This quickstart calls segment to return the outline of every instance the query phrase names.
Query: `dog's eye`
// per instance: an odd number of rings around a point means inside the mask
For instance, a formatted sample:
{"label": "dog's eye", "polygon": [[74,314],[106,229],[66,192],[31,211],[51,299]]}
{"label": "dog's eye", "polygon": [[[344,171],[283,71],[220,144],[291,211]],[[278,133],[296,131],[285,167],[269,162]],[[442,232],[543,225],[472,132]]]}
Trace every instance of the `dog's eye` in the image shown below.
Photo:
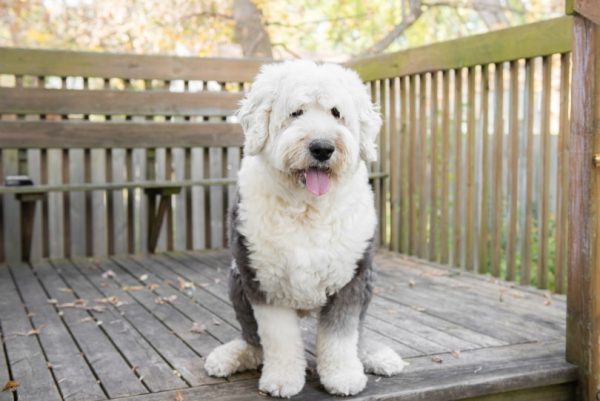
{"label": "dog's eye", "polygon": [[290,117],[295,118],[299,117],[303,115],[303,110],[301,109],[297,110],[296,111],[291,113],[290,116]]}
{"label": "dog's eye", "polygon": [[340,114],[339,110],[335,107],[334,106],[331,110],[331,114],[335,117],[334,118],[338,119],[340,118]]}

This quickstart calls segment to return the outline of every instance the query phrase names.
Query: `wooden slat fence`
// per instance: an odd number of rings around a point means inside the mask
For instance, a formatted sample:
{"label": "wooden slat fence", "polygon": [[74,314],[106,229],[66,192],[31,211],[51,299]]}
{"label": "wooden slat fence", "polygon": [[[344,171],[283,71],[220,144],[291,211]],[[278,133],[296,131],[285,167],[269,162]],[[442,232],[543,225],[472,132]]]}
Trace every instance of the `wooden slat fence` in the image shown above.
{"label": "wooden slat fence", "polygon": [[566,291],[566,252],[568,163],[567,152],[572,16],[556,19],[400,52],[351,61],[347,64],[356,69],[374,93],[373,99],[378,100],[385,120],[380,141],[380,159],[377,166],[390,175],[375,187],[379,206],[381,243],[392,250],[440,263],[561,292]]}
{"label": "wooden slat fence", "polygon": [[[241,155],[242,131],[232,116],[243,94],[264,60],[240,60],[109,54],[0,48],[0,176],[28,175],[38,184],[52,190],[44,201],[38,202],[33,230],[32,260],[44,257],[95,256],[145,251],[148,240],[149,197],[144,195],[144,188],[176,184],[184,188],[172,199],[172,206],[161,229],[157,250],[220,248],[226,245],[226,211],[233,194],[233,186]],[[4,188],[0,203],[0,261],[22,259],[20,209],[12,189]]]}

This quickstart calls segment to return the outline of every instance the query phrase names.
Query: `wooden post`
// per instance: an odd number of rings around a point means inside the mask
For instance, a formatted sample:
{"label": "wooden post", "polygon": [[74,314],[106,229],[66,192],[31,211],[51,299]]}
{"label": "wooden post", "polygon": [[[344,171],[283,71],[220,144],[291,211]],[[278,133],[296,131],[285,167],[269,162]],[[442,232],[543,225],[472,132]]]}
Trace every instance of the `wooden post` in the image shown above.
{"label": "wooden post", "polygon": [[21,208],[21,235],[22,261],[30,262],[31,256],[31,250],[36,207],[37,202],[44,200],[46,195],[42,192],[38,193],[17,194],[16,199],[20,202]]}
{"label": "wooden post", "polygon": [[600,148],[600,0],[574,0],[567,5],[574,10],[573,41],[572,99],[571,108],[571,133],[569,139],[570,178],[568,219],[569,223],[568,257],[567,360],[579,367],[578,399],[584,401],[600,400],[600,162],[598,158]]}
{"label": "wooden post", "polygon": [[[165,188],[149,188],[144,191],[148,197],[148,208],[147,212],[148,216],[148,252],[154,253],[159,239],[161,227],[167,213],[171,209],[172,201],[172,196],[177,194],[181,191],[181,187],[169,187]],[[158,211],[156,208],[156,197],[160,196]]]}

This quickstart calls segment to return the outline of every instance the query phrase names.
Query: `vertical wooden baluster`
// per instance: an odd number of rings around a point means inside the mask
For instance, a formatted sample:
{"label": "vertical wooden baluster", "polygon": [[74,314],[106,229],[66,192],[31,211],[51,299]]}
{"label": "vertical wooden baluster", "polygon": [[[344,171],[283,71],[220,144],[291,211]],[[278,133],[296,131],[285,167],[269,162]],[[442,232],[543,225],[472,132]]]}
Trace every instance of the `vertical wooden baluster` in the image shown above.
{"label": "vertical wooden baluster", "polygon": [[475,155],[476,142],[475,133],[475,103],[476,67],[469,67],[467,71],[467,100],[467,112],[466,155],[466,205],[465,203],[466,237],[465,266],[467,270],[472,271],[475,269],[475,240],[476,222],[475,224],[476,210]]}
{"label": "vertical wooden baluster", "polygon": [[433,261],[439,261],[439,230],[438,226],[439,216],[439,200],[438,189],[440,180],[439,163],[440,156],[439,143],[438,120],[438,98],[439,74],[435,72],[431,74],[430,97],[430,132],[431,144],[430,149],[431,171],[430,212],[429,259]]}
{"label": "vertical wooden baluster", "polygon": [[542,162],[541,171],[542,176],[540,194],[540,242],[539,250],[540,250],[538,270],[538,277],[537,284],[539,288],[547,288],[548,282],[548,260],[549,222],[550,214],[549,201],[550,191],[549,187],[550,181],[550,134],[551,102],[552,90],[551,86],[552,68],[552,61],[551,56],[544,56],[542,66],[542,90],[541,131],[540,139],[541,141],[541,158]]}
{"label": "vertical wooden baluster", "polygon": [[[212,215],[211,211],[212,207],[210,199],[210,188],[204,185],[203,189],[204,199],[204,207],[203,214],[204,212],[205,232],[205,247],[208,249],[212,248],[213,241],[211,233],[212,233],[211,225],[212,223],[211,215]],[[203,153],[203,170],[204,178],[206,179],[210,178],[210,149],[206,147],[202,149]]]}
{"label": "vertical wooden baluster", "polygon": [[509,114],[509,181],[509,189],[510,201],[509,208],[510,212],[507,242],[507,270],[506,279],[510,281],[514,281],[516,276],[516,258],[517,236],[517,223],[518,215],[517,213],[518,201],[519,143],[519,129],[518,110],[519,98],[518,94],[519,88],[519,70],[518,61],[515,60],[510,62],[510,91]]}
{"label": "vertical wooden baluster", "polygon": [[[127,189],[127,247],[128,253],[132,254],[135,253],[135,189]],[[135,179],[134,175],[135,167],[133,156],[133,148],[127,148],[125,156],[126,170],[126,178],[127,182],[133,182]]]}
{"label": "vertical wooden baluster", "polygon": [[449,216],[448,212],[450,207],[449,198],[450,162],[449,163],[450,147],[450,70],[445,70],[442,74],[443,85],[442,96],[442,152],[441,169],[442,173],[440,201],[440,262],[444,264],[449,264],[449,230],[448,226]]}
{"label": "vertical wooden baluster", "polygon": [[429,199],[427,195],[428,186],[427,181],[428,150],[427,137],[427,74],[421,74],[419,77],[419,141],[420,150],[419,157],[419,213],[419,246],[418,255],[423,258],[428,258],[428,249],[427,245],[428,237],[428,215]]}
{"label": "vertical wooden baluster", "polygon": [[410,202],[410,188],[409,183],[411,174],[410,161],[409,139],[408,108],[408,93],[409,77],[401,77],[399,82],[400,98],[401,150],[401,199],[400,197],[401,205],[401,252],[408,254],[410,251],[410,226],[409,222],[410,218],[409,208]]}
{"label": "vertical wooden baluster", "polygon": [[[93,222],[93,193],[89,190],[85,192],[85,213],[86,229],[85,227],[86,235],[86,256],[93,256],[94,231]],[[91,149],[87,148],[84,151],[84,179],[85,183],[91,183],[91,172],[92,168],[91,157]]]}
{"label": "vertical wooden baluster", "polygon": [[416,194],[418,178],[416,148],[416,76],[411,74],[409,84],[409,175],[410,173],[408,194],[409,200],[409,254],[413,255],[417,255],[417,231],[417,214],[416,203],[417,199]]}
{"label": "vertical wooden baluster", "polygon": [[567,255],[568,226],[567,222],[568,204],[568,193],[569,177],[568,173],[569,165],[568,153],[569,127],[568,111],[569,99],[569,89],[570,57],[570,53],[562,53],[560,60],[561,67],[560,84],[560,103],[559,120],[557,184],[557,209],[556,236],[555,244],[556,250],[556,259],[555,263],[556,269],[556,292],[560,293],[564,293],[566,289],[565,275],[566,271]]}
{"label": "vertical wooden baluster", "polygon": [[[381,213],[382,179],[375,179],[371,181],[375,197],[375,205],[378,219],[380,218],[382,211]],[[381,99],[379,93],[383,91],[382,82],[380,81],[373,81],[370,83],[371,97],[372,103],[379,105],[381,109],[384,107],[381,103]],[[377,161],[368,164],[368,168],[369,172],[380,172],[380,168],[381,158],[379,157]],[[379,228],[376,234],[376,241],[377,245],[382,245],[383,239],[381,236],[381,229]],[[383,124],[377,139],[378,143],[380,141],[384,127]],[[383,117],[384,110],[381,111]]]}
{"label": "vertical wooden baluster", "polygon": [[[184,190],[185,198],[185,209],[186,222],[185,226],[186,234],[186,249],[190,250],[194,248],[194,244],[193,215],[194,211],[193,202],[193,194],[192,196],[193,189],[191,186],[187,186]],[[185,180],[192,180],[192,149],[188,147],[184,149],[184,159],[185,157],[184,174]],[[189,80],[184,80],[184,92],[189,92]],[[191,120],[190,116],[185,116],[183,121],[188,122]]]}
{"label": "vertical wooden baluster", "polygon": [[525,124],[524,133],[527,139],[526,152],[526,174],[524,182],[525,190],[524,221],[521,257],[521,272],[520,283],[524,285],[529,285],[531,278],[531,237],[533,196],[534,144],[534,132],[533,128],[535,111],[535,104],[534,100],[535,94],[535,59],[527,59],[525,66],[524,110]]}
{"label": "vertical wooden baluster", "polygon": [[[68,190],[62,193],[63,207],[63,219],[62,223],[63,227],[63,255],[67,258],[71,256],[71,221],[70,217],[71,207],[71,194]],[[62,185],[69,185],[70,181],[69,168],[70,170],[70,160],[69,149],[61,149],[62,167]],[[61,78],[62,89],[67,89],[67,80],[66,76]],[[61,115],[61,120],[68,120],[68,115]]]}
{"label": "vertical wooden baluster", "polygon": [[503,143],[504,133],[503,129],[504,99],[504,68],[503,63],[495,63],[494,94],[494,174],[493,189],[494,187],[493,208],[494,213],[493,220],[492,263],[492,274],[497,277],[500,275],[502,237],[503,219],[503,187],[502,183],[503,173]]}
{"label": "vertical wooden baluster", "polygon": [[479,252],[479,266],[478,271],[486,274],[489,270],[488,260],[490,239],[489,232],[489,223],[490,219],[489,212],[490,175],[489,138],[489,66],[486,64],[482,66],[481,75],[481,110],[480,114],[482,130],[481,129],[482,141],[482,156],[481,160],[482,170],[481,190],[480,219]]}
{"label": "vertical wooden baluster", "polygon": [[[115,235],[114,192],[110,190],[105,191],[106,203],[106,219],[107,241],[107,251],[109,255],[115,254]],[[104,151],[105,155],[105,182],[113,183],[113,148],[109,148]],[[105,78],[104,81],[103,89],[106,90],[110,89],[110,79]],[[110,115],[105,115],[105,120],[110,121],[113,117]]]}
{"label": "vertical wooden baluster", "polygon": [[[5,233],[8,229],[5,222],[4,215],[5,210],[4,206],[5,198],[8,196],[4,194],[0,196],[0,263],[3,263],[7,261],[6,257],[5,244],[5,238],[7,238],[9,234],[8,232]],[[0,148],[0,177],[5,177],[4,166],[3,168],[4,160],[4,150]]]}
{"label": "vertical wooden baluster", "polygon": [[454,232],[453,237],[454,241],[453,258],[452,264],[456,267],[462,267],[462,262],[461,254],[462,246],[463,219],[462,217],[462,187],[461,178],[463,170],[462,161],[462,143],[463,139],[462,130],[462,88],[463,84],[462,75],[462,69],[455,69],[454,120],[455,152],[455,175],[454,190],[453,211],[454,215],[453,222],[453,228]]}
{"label": "vertical wooden baluster", "polygon": [[400,134],[397,130],[397,99],[396,95],[398,79],[389,79],[389,119],[390,153],[389,177],[390,195],[390,214],[391,226],[390,248],[394,251],[398,252],[400,248],[400,174],[401,170],[400,165]]}

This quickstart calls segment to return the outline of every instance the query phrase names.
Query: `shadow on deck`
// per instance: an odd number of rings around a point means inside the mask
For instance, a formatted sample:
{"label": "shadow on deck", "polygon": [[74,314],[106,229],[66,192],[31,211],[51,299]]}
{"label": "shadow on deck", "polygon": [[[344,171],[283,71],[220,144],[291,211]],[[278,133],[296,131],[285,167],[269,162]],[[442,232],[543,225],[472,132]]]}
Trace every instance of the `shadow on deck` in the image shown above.
{"label": "shadow on deck", "polygon": [[[0,392],[0,401],[32,401],[117,399],[142,401],[175,400],[235,400],[266,399],[257,392],[257,372],[235,375],[228,381],[207,377],[203,369],[203,357],[216,346],[238,336],[238,326],[227,297],[226,279],[229,257],[226,252],[190,253],[133,256],[86,260],[56,260],[0,267],[0,328],[4,341],[0,351],[0,386],[12,379],[19,383],[16,393]],[[357,399],[429,400],[571,400],[577,370],[564,361],[565,298],[487,278],[437,267],[390,253],[380,253],[377,258],[379,269],[376,292],[366,322],[367,334],[392,346],[410,363],[403,374],[393,378],[370,377],[367,389]],[[324,392],[314,371],[314,319],[303,319],[310,370],[306,386],[296,400],[337,399]]]}

